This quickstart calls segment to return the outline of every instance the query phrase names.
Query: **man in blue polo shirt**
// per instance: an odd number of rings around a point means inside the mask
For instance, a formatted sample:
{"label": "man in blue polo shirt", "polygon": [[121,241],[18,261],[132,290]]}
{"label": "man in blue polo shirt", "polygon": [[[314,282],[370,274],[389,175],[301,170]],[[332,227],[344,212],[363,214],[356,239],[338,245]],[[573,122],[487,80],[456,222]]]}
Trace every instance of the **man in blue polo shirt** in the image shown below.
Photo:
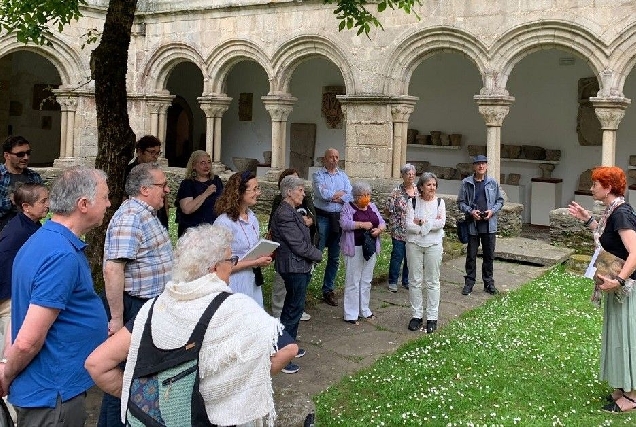
{"label": "man in blue polo shirt", "polygon": [[107,321],[105,311],[100,299],[94,291],[90,268],[84,252],[86,244],[79,238],[102,222],[106,209],[110,206],[105,172],[91,168],[74,167],[65,170],[52,186],[50,197],[50,210],[54,215],[20,249],[14,262],[12,285],[12,310],[11,323],[13,344],[5,351],[6,358],[0,365],[0,388],[3,396],[9,391],[9,402],[16,406],[18,426],[41,426],[46,425],[83,426],[87,416],[85,406],[86,392],[94,383],[84,367],[85,358],[107,338]]}

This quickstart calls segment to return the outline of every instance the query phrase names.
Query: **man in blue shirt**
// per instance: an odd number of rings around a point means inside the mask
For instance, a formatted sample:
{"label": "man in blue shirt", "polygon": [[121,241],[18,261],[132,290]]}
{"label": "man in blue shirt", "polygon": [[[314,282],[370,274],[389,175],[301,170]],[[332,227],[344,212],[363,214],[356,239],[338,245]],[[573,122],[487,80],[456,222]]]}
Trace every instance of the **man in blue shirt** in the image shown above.
{"label": "man in blue shirt", "polygon": [[79,237],[102,223],[106,209],[110,206],[105,172],[83,166],[66,169],[53,184],[50,195],[50,209],[53,215],[20,249],[14,262],[12,285],[12,307],[11,326],[13,343],[5,352],[6,359],[0,363],[0,391],[3,396],[9,392],[9,400],[16,408],[18,426],[37,426],[48,425],[83,426],[87,417],[85,405],[86,392],[94,383],[84,367],[85,358],[107,338],[107,320],[102,302],[94,291],[90,268],[84,252],[86,245]]}
{"label": "man in blue shirt", "polygon": [[340,212],[344,203],[352,201],[350,181],[346,173],[338,168],[339,154],[335,148],[328,148],[325,153],[323,159],[323,168],[314,173],[312,181],[315,207],[320,238],[318,249],[323,250],[326,246],[328,254],[323,283],[323,299],[328,305],[338,306],[333,290],[338,269],[340,250],[340,238],[341,232],[339,224]]}

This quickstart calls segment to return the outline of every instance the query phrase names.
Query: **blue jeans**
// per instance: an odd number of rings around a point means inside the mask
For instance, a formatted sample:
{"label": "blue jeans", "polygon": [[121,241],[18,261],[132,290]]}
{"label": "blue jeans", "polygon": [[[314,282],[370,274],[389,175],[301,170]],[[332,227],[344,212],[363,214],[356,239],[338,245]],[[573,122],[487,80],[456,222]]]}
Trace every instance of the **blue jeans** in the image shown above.
{"label": "blue jeans", "polygon": [[407,264],[406,251],[406,242],[392,238],[392,249],[389,267],[388,280],[388,284],[397,284],[399,276],[400,268],[403,260],[402,277],[402,284],[405,286],[409,284],[409,272]]}
{"label": "blue jeans", "polygon": [[[125,427],[120,418],[121,403],[121,399],[104,392],[97,427]],[[125,292],[123,298],[124,314],[123,312],[124,327],[129,321],[134,319],[143,305],[147,300],[131,296]],[[101,296],[107,313],[108,319],[110,319],[110,312],[104,292]],[[125,361],[120,366],[123,370],[125,367]]]}
{"label": "blue jeans", "polygon": [[285,329],[294,340],[296,339],[300,318],[304,310],[306,293],[309,282],[311,278],[311,273],[279,273],[284,280],[286,291],[287,291],[280,318],[280,322],[284,325]]}
{"label": "blue jeans", "polygon": [[320,237],[318,249],[322,251],[327,247],[327,262],[325,270],[322,289],[323,295],[329,292],[333,292],[335,285],[335,281],[338,269],[340,252],[340,239],[341,231],[336,232],[332,232],[331,225],[329,220],[326,216],[317,215],[318,226]]}

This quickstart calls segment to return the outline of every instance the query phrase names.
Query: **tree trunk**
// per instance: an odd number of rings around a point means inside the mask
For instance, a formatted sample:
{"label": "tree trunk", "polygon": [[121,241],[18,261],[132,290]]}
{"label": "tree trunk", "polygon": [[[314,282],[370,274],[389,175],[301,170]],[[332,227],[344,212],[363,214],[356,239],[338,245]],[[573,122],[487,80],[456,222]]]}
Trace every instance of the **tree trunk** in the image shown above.
{"label": "tree trunk", "polygon": [[100,44],[92,53],[92,71],[95,82],[95,100],[97,113],[98,151],[95,163],[96,168],[104,170],[108,176],[111,206],[107,212],[102,225],[92,230],[87,236],[87,256],[90,262],[96,287],[100,289],[103,287],[102,260],[106,228],[114,212],[120,205],[124,196],[124,184],[123,179],[125,168],[132,157],[135,140],[135,135],[130,126],[127,108],[127,96],[126,79],[131,31],[138,0],[110,0]]}

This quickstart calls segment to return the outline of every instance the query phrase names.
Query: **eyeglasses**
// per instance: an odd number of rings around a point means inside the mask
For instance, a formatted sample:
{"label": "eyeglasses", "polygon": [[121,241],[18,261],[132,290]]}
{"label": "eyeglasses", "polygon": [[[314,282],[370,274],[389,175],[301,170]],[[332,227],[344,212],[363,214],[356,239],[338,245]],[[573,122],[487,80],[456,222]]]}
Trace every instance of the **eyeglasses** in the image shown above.
{"label": "eyeglasses", "polygon": [[153,156],[159,157],[162,153],[162,151],[149,150],[145,150],[145,152]]}
{"label": "eyeglasses", "polygon": [[254,188],[250,189],[246,189],[246,193],[248,191],[255,192],[259,192],[261,191],[261,187],[259,186],[255,186]]}
{"label": "eyeglasses", "polygon": [[167,182],[163,183],[154,183],[150,185],[157,186],[162,188],[166,188],[168,185],[168,184]]}
{"label": "eyeglasses", "polygon": [[13,153],[15,152],[10,152],[8,153],[17,156],[15,157],[22,158],[26,156],[30,156],[32,151],[32,150],[28,149],[30,150],[19,152]]}
{"label": "eyeglasses", "polygon": [[238,262],[239,258],[239,257],[235,255],[230,258],[221,260],[225,262],[230,262],[232,266],[236,266]]}

